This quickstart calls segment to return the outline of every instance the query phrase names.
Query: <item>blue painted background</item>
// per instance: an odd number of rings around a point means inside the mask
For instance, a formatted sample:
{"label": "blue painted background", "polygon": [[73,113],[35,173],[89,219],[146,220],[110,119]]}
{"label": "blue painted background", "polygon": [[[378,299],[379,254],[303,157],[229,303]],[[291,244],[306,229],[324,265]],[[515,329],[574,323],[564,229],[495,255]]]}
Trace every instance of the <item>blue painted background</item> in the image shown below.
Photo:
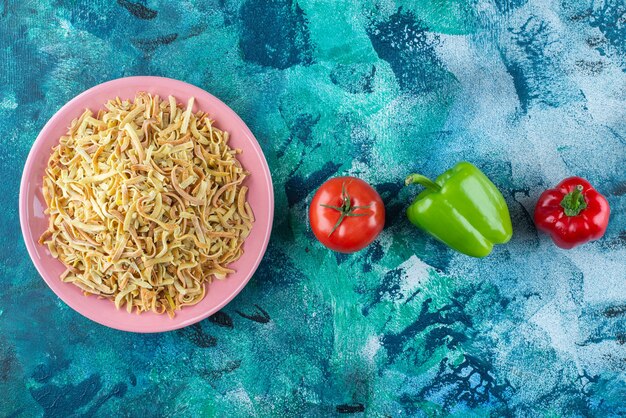
{"label": "blue painted background", "polygon": [[[626,170],[626,7],[623,1],[519,0],[322,1],[318,0],[113,1],[5,0],[0,3],[0,102],[2,198],[0,202],[0,416],[327,416],[346,414],[373,416],[626,416]],[[17,209],[19,177],[30,146],[49,117],[74,95],[107,79],[144,74],[168,76],[193,83],[220,97],[242,116],[260,141],[273,173],[277,214],[271,242],[262,266],[244,291],[219,314],[185,330],[157,335],[133,335],[101,327],[72,312],[45,285],[32,266],[20,237]],[[402,178],[414,170],[434,177],[463,158],[476,163],[502,189],[510,208],[516,235],[483,261],[455,254],[409,225],[403,212],[418,188],[403,189]],[[310,195],[326,178],[342,174],[358,175],[375,186],[386,202],[388,227],[370,248],[349,257],[322,249],[310,232],[305,214]],[[586,177],[609,199],[613,212],[605,239],[568,252],[557,249],[534,229],[530,215],[541,191],[573,173]]]}

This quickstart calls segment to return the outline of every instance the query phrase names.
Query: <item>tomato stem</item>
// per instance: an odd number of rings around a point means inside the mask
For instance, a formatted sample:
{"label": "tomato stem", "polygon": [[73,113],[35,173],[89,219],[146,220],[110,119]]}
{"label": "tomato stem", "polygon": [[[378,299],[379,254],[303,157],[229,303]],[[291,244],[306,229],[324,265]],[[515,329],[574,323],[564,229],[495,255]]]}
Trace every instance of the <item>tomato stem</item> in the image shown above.
{"label": "tomato stem", "polygon": [[330,237],[341,224],[346,217],[355,217],[366,216],[371,214],[371,212],[367,213],[354,213],[354,210],[361,209],[369,209],[371,205],[363,206],[352,206],[351,198],[347,191],[345,180],[342,185],[342,194],[341,196],[342,202],[341,206],[330,205],[324,204],[320,204],[320,206],[331,209],[336,210],[340,212],[340,216],[336,223],[328,235]]}

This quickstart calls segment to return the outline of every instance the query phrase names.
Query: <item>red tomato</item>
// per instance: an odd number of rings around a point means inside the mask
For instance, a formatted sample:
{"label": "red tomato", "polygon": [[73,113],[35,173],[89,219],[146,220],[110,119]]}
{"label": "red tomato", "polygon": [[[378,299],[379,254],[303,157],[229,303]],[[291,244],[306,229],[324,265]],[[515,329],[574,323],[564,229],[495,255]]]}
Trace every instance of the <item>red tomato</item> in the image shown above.
{"label": "red tomato", "polygon": [[314,234],[321,243],[332,250],[344,253],[350,253],[358,251],[369,245],[379,234],[384,227],[385,215],[384,205],[380,196],[371,186],[364,181],[354,177],[336,177],[325,182],[316,193],[311,201],[309,213],[310,223]]}

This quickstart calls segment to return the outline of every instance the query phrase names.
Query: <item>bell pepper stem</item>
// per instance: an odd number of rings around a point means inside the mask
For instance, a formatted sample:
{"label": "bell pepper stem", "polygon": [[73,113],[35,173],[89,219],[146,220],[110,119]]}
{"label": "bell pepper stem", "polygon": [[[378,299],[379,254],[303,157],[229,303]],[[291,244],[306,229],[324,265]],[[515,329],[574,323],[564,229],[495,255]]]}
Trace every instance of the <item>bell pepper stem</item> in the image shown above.
{"label": "bell pepper stem", "polygon": [[434,182],[426,176],[419,174],[409,174],[405,180],[405,185],[409,185],[414,183],[418,183],[427,189],[437,193],[441,190],[441,186]]}
{"label": "bell pepper stem", "polygon": [[570,217],[579,215],[586,207],[587,209],[587,203],[583,194],[583,186],[578,185],[573,191],[565,195],[560,204],[563,209],[566,216]]}

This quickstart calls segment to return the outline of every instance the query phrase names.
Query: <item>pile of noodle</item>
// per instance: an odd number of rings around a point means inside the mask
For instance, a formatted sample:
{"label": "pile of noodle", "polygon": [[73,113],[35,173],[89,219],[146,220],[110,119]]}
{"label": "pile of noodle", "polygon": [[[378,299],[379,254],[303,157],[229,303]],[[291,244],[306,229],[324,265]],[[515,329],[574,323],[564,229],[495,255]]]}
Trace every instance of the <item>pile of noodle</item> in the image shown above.
{"label": "pile of noodle", "polygon": [[78,286],[85,292],[112,300],[118,309],[124,306],[128,311],[166,313],[171,316],[181,307],[198,303],[205,296],[205,287],[213,278],[222,279],[234,271],[227,266],[241,257],[244,241],[250,232],[254,218],[246,197],[247,187],[241,184],[248,174],[237,160],[238,149],[230,149],[228,133],[217,129],[210,118],[202,112],[192,113],[193,98],[183,107],[171,96],[166,100],[140,92],[133,101],[111,100],[95,117],[88,109],[72,123],[68,132],[53,149],[43,181],[43,195],[48,207],[49,227],[40,240],[67,268],[60,279]]}

